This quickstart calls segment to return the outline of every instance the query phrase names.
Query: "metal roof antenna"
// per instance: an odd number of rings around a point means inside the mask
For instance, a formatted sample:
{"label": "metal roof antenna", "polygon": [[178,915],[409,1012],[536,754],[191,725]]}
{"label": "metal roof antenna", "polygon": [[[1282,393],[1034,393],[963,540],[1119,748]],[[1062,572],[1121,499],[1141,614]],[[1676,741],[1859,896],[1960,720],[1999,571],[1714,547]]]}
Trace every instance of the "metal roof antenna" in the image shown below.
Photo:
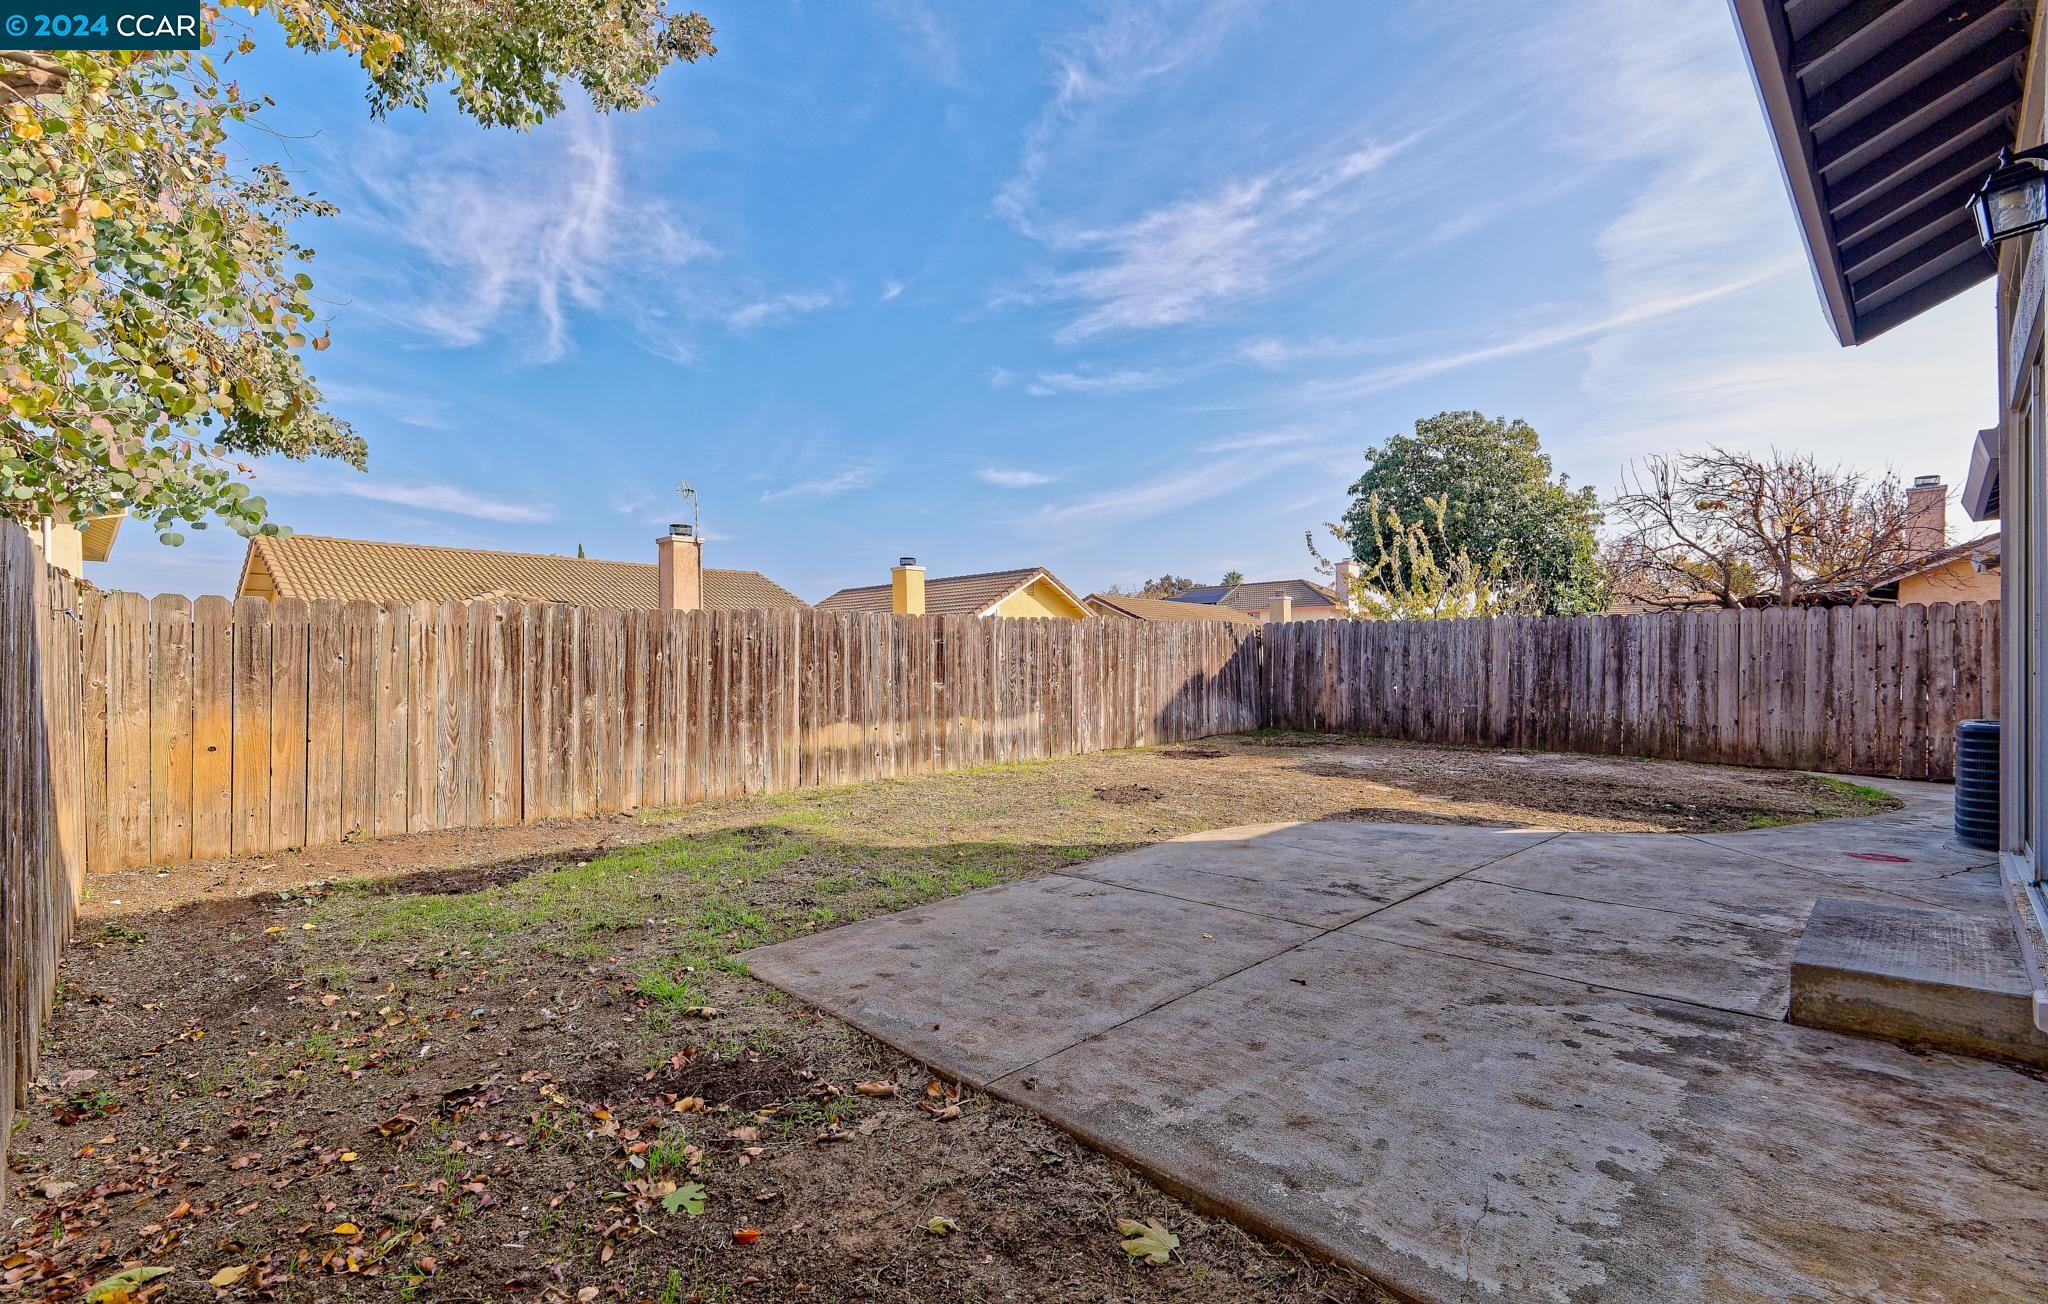
{"label": "metal roof antenna", "polygon": [[702,535],[697,492],[692,482],[684,479],[674,490],[688,507],[694,534],[701,539]]}

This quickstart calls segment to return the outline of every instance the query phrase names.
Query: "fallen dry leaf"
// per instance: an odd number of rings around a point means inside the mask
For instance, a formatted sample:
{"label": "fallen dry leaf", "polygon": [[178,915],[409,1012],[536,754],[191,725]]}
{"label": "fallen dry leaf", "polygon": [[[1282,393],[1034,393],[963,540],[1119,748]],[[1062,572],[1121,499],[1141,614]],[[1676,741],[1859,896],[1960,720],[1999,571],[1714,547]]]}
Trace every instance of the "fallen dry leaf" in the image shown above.
{"label": "fallen dry leaf", "polygon": [[225,1289],[238,1283],[249,1271],[249,1264],[224,1266],[209,1278],[209,1284],[219,1289]]}
{"label": "fallen dry leaf", "polygon": [[156,1279],[170,1274],[173,1269],[161,1266],[143,1266],[128,1269],[102,1279],[91,1286],[84,1295],[89,1304],[134,1304],[139,1288]]}
{"label": "fallen dry leaf", "polygon": [[950,1234],[958,1229],[957,1223],[949,1217],[941,1215],[931,1218],[926,1225],[926,1229],[931,1235],[945,1236]]}
{"label": "fallen dry leaf", "polygon": [[856,1083],[855,1091],[860,1095],[879,1098],[890,1098],[897,1095],[897,1085],[890,1081],[862,1081]]}
{"label": "fallen dry leaf", "polygon": [[1154,1218],[1141,1222],[1131,1219],[1119,1219],[1116,1230],[1124,1237],[1121,1246],[1127,1254],[1157,1264],[1167,1263],[1180,1243],[1178,1237]]}
{"label": "fallen dry leaf", "polygon": [[740,1245],[750,1245],[759,1239],[762,1234],[760,1230],[755,1228],[743,1228],[735,1230],[732,1234],[734,1242]]}

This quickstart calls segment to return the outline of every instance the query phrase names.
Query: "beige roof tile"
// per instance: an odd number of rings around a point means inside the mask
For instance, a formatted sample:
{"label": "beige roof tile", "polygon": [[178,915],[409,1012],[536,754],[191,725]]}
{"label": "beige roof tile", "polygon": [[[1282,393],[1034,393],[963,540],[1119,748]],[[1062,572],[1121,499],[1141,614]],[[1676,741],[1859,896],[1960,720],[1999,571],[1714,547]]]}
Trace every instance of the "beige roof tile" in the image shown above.
{"label": "beige roof tile", "polygon": [[[925,583],[925,614],[954,614],[977,615],[1042,575],[1060,584],[1044,567],[1028,567],[1011,570],[927,579]],[[819,610],[886,613],[892,609],[891,586],[885,584],[842,589],[815,604]]]}
{"label": "beige roof tile", "polygon": [[1321,585],[1302,579],[1244,582],[1234,586],[1204,586],[1169,599],[1177,603],[1227,607],[1247,612],[1268,610],[1284,592],[1296,607],[1333,606],[1339,605],[1333,592]]}
{"label": "beige roof tile", "polygon": [[[657,605],[657,567],[652,563],[628,563],[561,556],[360,540],[296,534],[252,539],[244,569],[245,580],[256,563],[271,576],[278,596],[404,603],[498,599],[553,602],[607,608],[651,608]],[[715,610],[803,607],[801,599],[754,570],[705,569],[705,608]]]}
{"label": "beige roof tile", "polygon": [[1256,618],[1228,606],[1184,603],[1162,599],[1098,593],[1089,596],[1086,603],[1100,612],[1142,620],[1179,622],[1220,621],[1254,626],[1259,623]]}

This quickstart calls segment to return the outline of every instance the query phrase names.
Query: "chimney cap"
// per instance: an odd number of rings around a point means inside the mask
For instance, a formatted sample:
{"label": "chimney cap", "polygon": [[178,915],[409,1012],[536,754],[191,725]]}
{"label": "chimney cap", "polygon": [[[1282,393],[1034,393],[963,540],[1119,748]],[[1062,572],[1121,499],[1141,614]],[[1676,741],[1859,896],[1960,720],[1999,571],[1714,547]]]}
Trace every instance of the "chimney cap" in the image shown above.
{"label": "chimney cap", "polygon": [[1938,474],[1918,475],[1913,482],[1913,488],[1941,487],[1942,483],[1941,476]]}
{"label": "chimney cap", "polygon": [[901,556],[898,563],[899,568],[904,568],[919,567],[918,559],[914,556]]}
{"label": "chimney cap", "polygon": [[686,538],[695,538],[697,533],[695,525],[684,523],[671,523],[667,529],[671,536]]}

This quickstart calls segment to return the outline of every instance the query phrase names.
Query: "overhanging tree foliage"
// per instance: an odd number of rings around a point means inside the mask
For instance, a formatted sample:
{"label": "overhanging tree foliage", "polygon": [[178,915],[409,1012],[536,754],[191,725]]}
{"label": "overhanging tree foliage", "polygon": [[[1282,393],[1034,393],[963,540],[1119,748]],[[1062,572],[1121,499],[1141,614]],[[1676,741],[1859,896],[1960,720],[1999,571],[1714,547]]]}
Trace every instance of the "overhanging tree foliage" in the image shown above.
{"label": "overhanging tree foliage", "polygon": [[[280,169],[236,159],[228,133],[258,123],[269,99],[246,92],[220,69],[255,46],[247,31],[215,18],[204,49],[192,52],[0,51],[0,453],[0,515],[28,522],[130,511],[172,544],[213,516],[243,534],[276,531],[240,476],[252,456],[330,457],[363,467],[367,449],[348,425],[327,413],[305,357],[329,344],[312,305],[307,249],[291,236],[295,220],[332,209],[296,191]],[[446,87],[457,106],[484,124],[525,127],[558,112],[572,83],[601,111],[638,108],[664,66],[714,53],[709,24],[696,12],[669,14],[661,0],[522,0],[487,7],[460,0],[380,0],[343,7],[303,0],[248,0],[242,10],[275,18],[291,46],[350,53],[366,71],[372,112],[425,105],[436,87]]]}
{"label": "overhanging tree foliage", "polygon": [[1347,525],[1330,524],[1327,529],[1342,543],[1355,548],[1354,535],[1363,523],[1372,556],[1347,574],[1320,553],[1310,532],[1306,541],[1318,569],[1336,587],[1345,607],[1360,619],[1431,620],[1527,614],[1534,606],[1534,586],[1511,572],[1503,552],[1482,563],[1451,545],[1445,532],[1446,504],[1442,497],[1426,500],[1423,517],[1409,521],[1371,496]]}
{"label": "overhanging tree foliage", "polygon": [[1604,582],[1595,530],[1601,519],[1598,496],[1591,487],[1572,489],[1566,476],[1556,474],[1535,430],[1520,419],[1491,418],[1474,411],[1453,411],[1416,421],[1413,434],[1400,434],[1367,451],[1368,470],[1349,488],[1354,500],[1342,523],[1353,557],[1369,567],[1379,560],[1378,528],[1389,511],[1408,524],[1431,520],[1441,504],[1441,545],[1448,557],[1463,553],[1482,569],[1496,568],[1527,585],[1535,610],[1550,614],[1580,614],[1605,608]]}

